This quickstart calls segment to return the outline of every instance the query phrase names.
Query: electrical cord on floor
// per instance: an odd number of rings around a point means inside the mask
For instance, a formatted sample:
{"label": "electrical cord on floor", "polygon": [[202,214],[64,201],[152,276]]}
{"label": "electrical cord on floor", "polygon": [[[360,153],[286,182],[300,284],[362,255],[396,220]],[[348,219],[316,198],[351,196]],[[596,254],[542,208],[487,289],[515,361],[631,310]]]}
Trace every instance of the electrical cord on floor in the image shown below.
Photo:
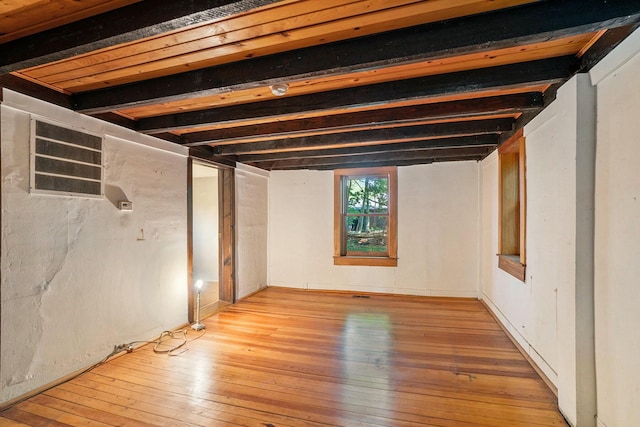
{"label": "electrical cord on floor", "polygon": [[[133,352],[135,348],[148,344],[154,344],[153,351],[157,354],[166,354],[169,356],[177,356],[189,350],[185,348],[179,354],[173,354],[173,352],[185,346],[187,343],[195,341],[205,335],[206,331],[205,329],[196,337],[190,340],[187,339],[187,329],[182,329],[173,331],[163,331],[157,339],[152,341],[133,341],[127,344],[116,345],[112,351],[100,361],[81,371],[59,383],[54,384],[44,389],[40,389],[36,394],[40,394],[73,380],[83,375],[104,364],[112,358],[120,353],[125,352],[129,353]],[[161,349],[160,347],[165,342],[164,337],[170,337],[170,339],[176,339],[174,335],[181,332],[183,335],[178,344],[168,349]],[[34,396],[35,394],[24,397],[14,402],[7,406],[0,409],[0,414],[5,411],[10,409]]]}
{"label": "electrical cord on floor", "polygon": [[[175,356],[174,352],[181,348],[187,344],[187,330],[181,330],[179,331],[164,331],[159,337],[153,348],[153,352],[160,354],[166,354],[170,356]],[[167,346],[166,342],[170,343],[175,340],[179,340],[179,343],[175,345],[168,348],[162,348],[163,346]],[[175,334],[182,332],[182,338],[176,338]]]}
{"label": "electrical cord on floor", "polygon": [[[123,350],[129,352],[133,351],[134,345],[139,345],[154,344],[153,351],[158,354],[166,354],[170,356],[175,356],[183,353],[188,349],[184,349],[176,354],[173,353],[187,344],[201,338],[206,333],[206,329],[202,329],[200,334],[194,338],[190,340],[187,337],[187,329],[179,329],[181,330],[167,331],[163,331],[157,339],[152,341],[135,341],[128,344],[126,346]],[[180,340],[175,345],[168,348],[166,347],[171,340]],[[177,338],[176,334],[182,334],[182,337]]]}

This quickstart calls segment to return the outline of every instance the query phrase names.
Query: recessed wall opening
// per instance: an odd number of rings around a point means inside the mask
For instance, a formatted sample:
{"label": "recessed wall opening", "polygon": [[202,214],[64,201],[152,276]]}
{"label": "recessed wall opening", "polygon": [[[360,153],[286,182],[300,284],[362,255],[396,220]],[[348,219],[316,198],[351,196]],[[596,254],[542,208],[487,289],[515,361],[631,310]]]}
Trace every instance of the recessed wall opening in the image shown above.
{"label": "recessed wall opening", "polygon": [[[233,259],[225,248],[232,247],[231,227],[225,225],[229,216],[230,204],[227,195],[233,192],[228,188],[230,180],[224,178],[233,171],[221,169],[204,163],[192,162],[190,178],[190,251],[192,284],[199,280],[203,281],[200,297],[200,317],[206,317],[233,302],[234,288],[232,279]],[[190,298],[189,317],[191,322],[194,316],[193,303],[193,289],[190,289]]]}

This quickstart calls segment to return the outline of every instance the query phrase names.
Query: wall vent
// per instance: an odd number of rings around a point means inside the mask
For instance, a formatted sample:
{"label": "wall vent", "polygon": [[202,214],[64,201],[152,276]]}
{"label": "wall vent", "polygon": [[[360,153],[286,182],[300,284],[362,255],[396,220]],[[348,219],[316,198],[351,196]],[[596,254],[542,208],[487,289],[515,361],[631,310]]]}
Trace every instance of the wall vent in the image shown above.
{"label": "wall vent", "polygon": [[31,146],[30,191],[33,193],[102,198],[104,193],[103,174],[103,137],[75,129],[61,126],[37,119],[31,117]]}

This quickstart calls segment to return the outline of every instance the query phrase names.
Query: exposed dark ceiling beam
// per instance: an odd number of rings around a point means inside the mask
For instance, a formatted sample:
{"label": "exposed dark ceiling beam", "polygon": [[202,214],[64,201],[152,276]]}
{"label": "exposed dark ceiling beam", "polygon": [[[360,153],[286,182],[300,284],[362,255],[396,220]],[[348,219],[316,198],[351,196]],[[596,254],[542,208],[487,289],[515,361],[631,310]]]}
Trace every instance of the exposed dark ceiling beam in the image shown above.
{"label": "exposed dark ceiling beam", "polygon": [[609,30],[599,39],[594,44],[583,56],[581,60],[580,72],[587,72],[607,54],[636,29],[638,28],[638,22],[633,24],[614,28]]}
{"label": "exposed dark ceiling beam", "polygon": [[[410,166],[421,165],[444,162],[465,161],[477,161],[482,160],[485,156],[472,155],[466,156],[460,156],[454,157],[447,157],[432,159],[431,158],[406,160],[390,161],[362,162],[351,164],[321,165],[306,167],[306,169],[319,170],[331,170],[341,168],[366,168],[373,167],[396,166]],[[281,167],[270,169],[273,170],[292,170],[297,168],[289,168]]]}
{"label": "exposed dark ceiling beam", "polygon": [[395,164],[402,161],[408,161],[415,162],[419,160],[428,160],[432,161],[453,158],[468,157],[471,159],[480,159],[487,155],[493,149],[485,147],[467,147],[463,148],[450,148],[392,153],[359,155],[336,157],[328,157],[282,160],[271,162],[266,162],[257,164],[259,167],[270,170],[277,169],[312,169],[323,166],[327,167],[329,166],[339,168],[348,166],[355,167],[360,163],[392,162]]}
{"label": "exposed dark ceiling beam", "polygon": [[220,142],[228,142],[255,137],[274,139],[278,137],[286,136],[291,137],[298,133],[306,133],[334,130],[346,130],[360,127],[387,126],[391,123],[399,123],[408,122],[420,119],[425,120],[447,119],[469,117],[480,115],[502,114],[509,113],[520,113],[539,110],[544,106],[544,98],[541,92],[528,92],[524,93],[471,99],[374,110],[327,116],[314,117],[287,121],[279,121],[262,124],[189,133],[182,136],[181,143],[192,146]]}
{"label": "exposed dark ceiling beam", "polygon": [[171,142],[178,144],[181,144],[181,140],[180,136],[172,133],[166,132],[162,133],[160,133],[151,135],[151,136]]}
{"label": "exposed dark ceiling beam", "polygon": [[145,0],[134,4],[42,32],[0,45],[0,74],[72,57],[96,50],[149,37],[170,31],[236,14],[275,2],[277,0],[175,0],[167,1]]}
{"label": "exposed dark ceiling beam", "polygon": [[199,146],[197,147],[191,147],[189,150],[189,155],[192,157],[207,161],[208,162],[230,167],[236,167],[236,160],[234,156],[217,156],[213,153],[213,149],[208,146]]}
{"label": "exposed dark ceiling beam", "polygon": [[557,91],[562,85],[563,81],[558,83],[552,84],[543,92],[543,107],[536,109],[523,110],[521,115],[518,118],[514,126],[514,131],[510,132],[505,132],[500,135],[500,145],[511,138],[514,132],[522,128],[527,124],[556,99]]}
{"label": "exposed dark ceiling beam", "polygon": [[405,152],[438,148],[457,147],[470,147],[475,146],[496,147],[498,143],[498,135],[492,135],[470,136],[446,138],[432,139],[398,143],[361,146],[342,148],[324,149],[257,154],[241,155],[237,157],[237,162],[246,163],[258,164],[261,162],[269,162],[279,160],[295,159],[319,157],[330,157],[395,152],[403,151]]}
{"label": "exposed dark ceiling beam", "polygon": [[320,112],[338,108],[347,109],[406,101],[492,89],[549,84],[562,81],[571,76],[576,65],[576,58],[572,55],[561,57],[445,74],[390,82],[293,97],[285,97],[268,101],[153,117],[139,119],[139,130],[144,133],[154,133],[222,123],[230,123],[251,119],[271,117],[273,118],[313,111]]}
{"label": "exposed dark ceiling beam", "polygon": [[460,18],[442,23],[435,23],[281,53],[145,81],[74,95],[75,109],[85,112],[92,112],[174,101],[188,97],[201,97],[236,90],[264,86],[283,81],[293,81],[436,58],[540,42],[633,23],[640,19],[640,11],[636,1],[565,0],[561,1],[544,1],[484,14]]}
{"label": "exposed dark ceiling beam", "polygon": [[214,147],[214,153],[218,155],[229,155],[252,154],[263,152],[286,151],[292,151],[331,146],[335,148],[340,146],[369,143],[412,141],[447,137],[489,134],[496,134],[512,130],[515,120],[508,118],[456,122],[371,130],[343,133],[318,135],[310,137],[289,138],[240,144],[221,145]]}
{"label": "exposed dark ceiling beam", "polygon": [[53,104],[69,109],[72,108],[71,100],[69,96],[65,94],[10,74],[0,75],[0,86]]}
{"label": "exposed dark ceiling beam", "polygon": [[95,118],[109,122],[129,129],[135,129],[136,125],[136,122],[126,117],[114,113],[108,112],[104,112],[106,113],[102,113],[94,115]]}

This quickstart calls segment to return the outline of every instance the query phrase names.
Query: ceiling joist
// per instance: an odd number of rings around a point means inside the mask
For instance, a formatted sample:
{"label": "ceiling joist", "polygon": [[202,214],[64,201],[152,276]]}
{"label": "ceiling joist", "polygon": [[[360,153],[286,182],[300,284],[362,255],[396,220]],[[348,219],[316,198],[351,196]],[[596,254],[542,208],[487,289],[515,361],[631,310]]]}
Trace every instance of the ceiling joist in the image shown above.
{"label": "ceiling joist", "polygon": [[492,148],[482,147],[465,147],[463,148],[442,148],[427,150],[387,153],[383,157],[378,154],[369,154],[346,156],[280,160],[261,163],[260,167],[273,170],[284,169],[314,169],[331,166],[332,168],[359,167],[363,164],[382,163],[404,161],[425,161],[432,162],[435,160],[444,161],[451,158],[458,159],[463,156],[467,160],[478,160],[484,157],[492,151]]}
{"label": "ceiling joist", "polygon": [[568,78],[575,63],[573,55],[541,60],[460,72],[391,82],[294,97],[288,97],[255,103],[145,118],[139,120],[138,130],[144,133],[156,133],[217,124],[239,122],[244,120],[269,117],[273,118],[312,112],[317,116],[325,114],[328,110],[353,110],[378,105],[416,101],[439,96],[481,91],[491,89],[506,89],[521,86],[552,84]]}
{"label": "ceiling joist", "polygon": [[515,120],[508,118],[488,120],[453,122],[385,129],[379,129],[346,133],[318,135],[313,137],[289,138],[249,143],[215,146],[213,152],[217,155],[232,155],[287,151],[306,150],[322,147],[339,147],[369,144],[378,144],[390,142],[412,141],[448,137],[493,134],[512,131]]}
{"label": "ceiling joist", "polygon": [[200,0],[196,1],[182,0],[163,1],[145,0],[131,5],[48,30],[0,45],[0,74],[14,71],[72,57],[119,44],[128,43],[196,24],[213,21],[276,2],[278,0]]}
{"label": "ceiling joist", "polygon": [[196,98],[282,82],[316,78],[332,74],[343,74],[401,64],[499,49],[517,45],[521,46],[598,31],[614,26],[626,25],[639,19],[636,3],[629,1],[603,3],[598,0],[574,0],[570,1],[543,1],[492,13],[464,17],[442,23],[435,23],[281,53],[144,81],[123,86],[104,89],[73,95],[74,108],[82,112],[91,113],[180,100],[186,97]]}
{"label": "ceiling joist", "polygon": [[[261,162],[292,159],[299,159],[319,157],[334,157],[365,154],[378,154],[383,155],[389,152],[404,152],[424,150],[439,148],[456,147],[484,147],[495,148],[499,141],[498,134],[488,135],[453,137],[420,140],[409,142],[403,142],[387,144],[373,145],[355,146],[344,148],[335,148],[297,151],[275,152],[239,155],[236,159],[239,162],[257,164]],[[215,151],[209,153],[213,155]]]}
{"label": "ceiling joist", "polygon": [[[532,119],[555,98],[556,89],[578,72],[587,72],[640,24],[640,5],[637,0],[460,0],[453,2],[446,0],[182,0],[122,0],[119,7],[109,0],[91,0],[97,12],[66,16],[51,3],[41,2],[62,26],[46,29],[40,21],[48,12],[41,9],[31,21],[23,15],[24,27],[43,31],[30,35],[17,27],[0,46],[0,86],[190,148],[191,155],[228,167],[239,161],[269,170],[310,169],[423,164],[442,161],[480,160]],[[274,96],[267,86],[286,82],[290,88],[284,96]],[[19,12],[19,2],[5,4],[6,13]]]}
{"label": "ceiling joist", "polygon": [[514,94],[408,106],[402,107],[364,111],[336,115],[312,117],[304,119],[272,122],[248,126],[236,127],[188,133],[181,137],[181,143],[191,146],[206,144],[248,142],[255,140],[275,139],[279,137],[293,137],[303,134],[328,132],[364,130],[363,128],[383,127],[398,123],[408,125],[413,121],[422,120],[440,120],[472,117],[482,115],[515,114],[538,111],[544,107],[544,95],[540,92],[525,92]]}

